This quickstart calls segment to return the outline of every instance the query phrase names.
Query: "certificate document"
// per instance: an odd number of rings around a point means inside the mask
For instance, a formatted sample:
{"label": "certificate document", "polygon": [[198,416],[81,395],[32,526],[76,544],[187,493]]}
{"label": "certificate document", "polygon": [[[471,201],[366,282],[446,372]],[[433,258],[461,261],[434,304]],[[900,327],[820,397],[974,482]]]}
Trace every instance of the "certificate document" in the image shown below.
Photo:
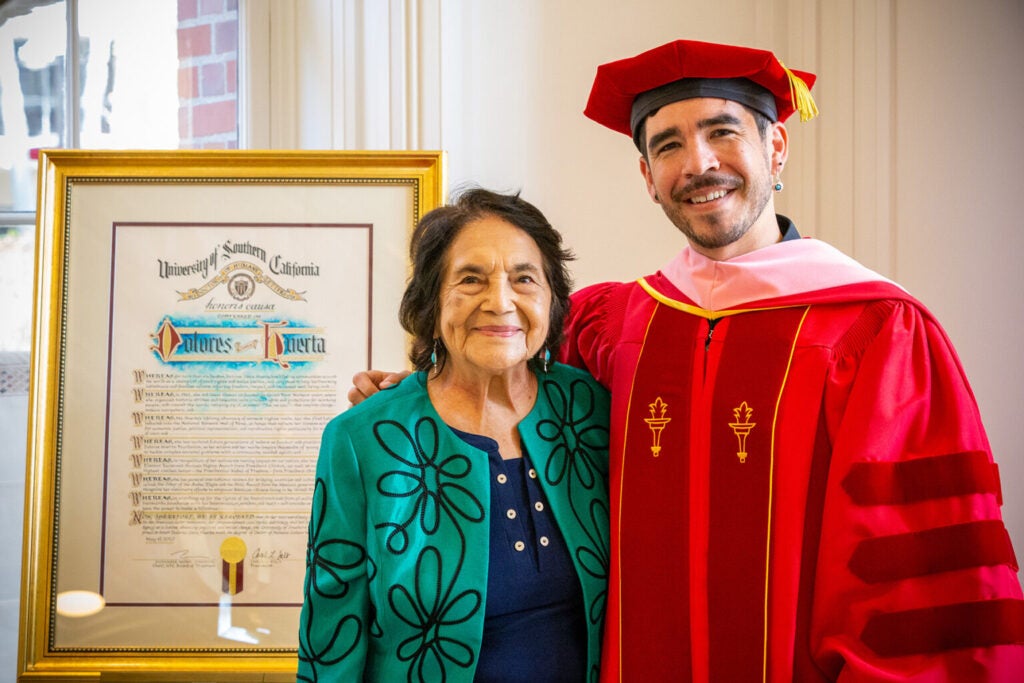
{"label": "certificate document", "polygon": [[368,364],[371,322],[371,226],[355,224],[254,225],[117,223],[113,226],[105,496],[100,587],[109,605],[215,605],[226,595],[237,605],[301,605],[310,504],[320,434],[326,422],[343,409],[352,374]]}

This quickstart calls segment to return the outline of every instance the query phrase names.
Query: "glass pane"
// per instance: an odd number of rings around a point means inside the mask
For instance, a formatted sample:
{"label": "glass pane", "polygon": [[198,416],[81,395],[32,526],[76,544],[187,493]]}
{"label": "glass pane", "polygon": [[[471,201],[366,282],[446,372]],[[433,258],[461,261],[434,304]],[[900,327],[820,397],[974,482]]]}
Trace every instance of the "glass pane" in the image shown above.
{"label": "glass pane", "polygon": [[[80,148],[116,149],[238,148],[238,0],[79,0],[78,7],[78,40]],[[29,0],[19,3],[0,3],[0,211],[31,211],[35,209],[36,151],[41,148],[72,146],[65,133],[65,91],[66,8],[63,0]]]}
{"label": "glass pane", "polygon": [[0,292],[3,292],[3,322],[0,326],[0,352],[26,351],[30,348],[32,308],[34,256],[34,229],[30,226],[4,226],[0,223]]}
{"label": "glass pane", "polygon": [[65,2],[48,3],[40,3],[31,9],[31,3],[6,3],[0,9],[0,211],[31,211],[35,210],[36,150],[42,147],[64,147],[64,87],[66,30]]}
{"label": "glass pane", "polygon": [[237,0],[80,0],[79,7],[80,52],[84,66],[81,74],[82,98],[81,144],[82,148],[237,148],[237,66],[238,22]]}

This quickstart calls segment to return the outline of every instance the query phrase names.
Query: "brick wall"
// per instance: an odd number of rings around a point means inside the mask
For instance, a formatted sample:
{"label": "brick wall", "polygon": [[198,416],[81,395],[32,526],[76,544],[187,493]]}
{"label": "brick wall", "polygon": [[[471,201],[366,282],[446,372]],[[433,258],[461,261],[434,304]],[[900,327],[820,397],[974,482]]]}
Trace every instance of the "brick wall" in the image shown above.
{"label": "brick wall", "polygon": [[219,149],[238,148],[237,106],[238,13],[237,0],[178,0],[178,45],[179,147],[185,149]]}

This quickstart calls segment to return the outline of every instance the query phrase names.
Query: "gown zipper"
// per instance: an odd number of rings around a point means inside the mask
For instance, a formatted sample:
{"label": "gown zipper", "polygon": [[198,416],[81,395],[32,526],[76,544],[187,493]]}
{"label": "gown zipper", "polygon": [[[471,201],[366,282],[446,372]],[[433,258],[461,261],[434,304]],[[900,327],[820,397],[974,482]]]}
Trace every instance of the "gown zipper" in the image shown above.
{"label": "gown zipper", "polygon": [[708,329],[705,339],[705,353],[703,359],[703,376],[706,381],[707,375],[707,371],[708,353],[713,333],[716,325],[720,318],[716,319],[711,319],[707,319]]}
{"label": "gown zipper", "polygon": [[708,330],[707,335],[705,341],[705,352],[709,349],[710,344],[715,327],[720,318],[715,319],[708,319]]}

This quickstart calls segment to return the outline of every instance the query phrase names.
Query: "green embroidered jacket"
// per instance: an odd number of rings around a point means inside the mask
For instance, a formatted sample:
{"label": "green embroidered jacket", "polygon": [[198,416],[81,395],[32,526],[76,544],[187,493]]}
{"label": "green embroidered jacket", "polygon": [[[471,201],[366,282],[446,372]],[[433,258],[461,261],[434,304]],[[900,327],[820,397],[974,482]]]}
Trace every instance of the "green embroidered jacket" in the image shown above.
{"label": "green embroidered jacket", "polygon": [[[472,681],[483,635],[488,567],[490,488],[488,455],[466,444],[444,424],[428,398],[425,373],[416,373],[394,388],[382,391],[330,421],[323,434],[312,505],[303,606],[300,619],[298,681],[420,681],[424,683]],[[518,428],[574,562],[587,610],[589,679],[597,680],[608,576],[608,395],[587,373],[556,363],[548,373],[538,374],[538,399]]]}

